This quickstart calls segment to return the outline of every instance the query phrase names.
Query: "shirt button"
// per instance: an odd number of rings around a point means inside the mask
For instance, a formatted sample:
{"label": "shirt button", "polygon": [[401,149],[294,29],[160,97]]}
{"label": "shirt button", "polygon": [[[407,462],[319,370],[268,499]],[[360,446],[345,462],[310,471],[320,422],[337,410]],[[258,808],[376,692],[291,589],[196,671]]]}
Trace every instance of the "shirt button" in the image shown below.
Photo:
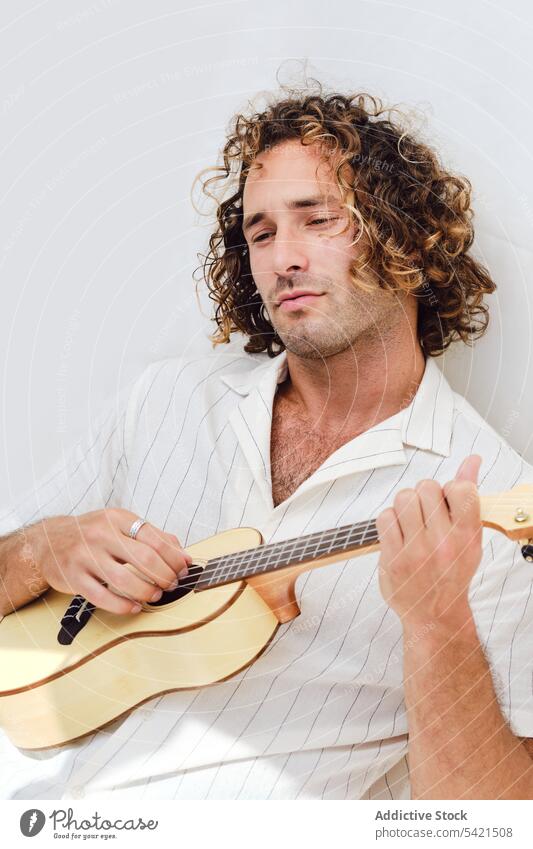
{"label": "shirt button", "polygon": [[74,786],[71,790],[71,796],[76,799],[80,799],[84,797],[85,795],[85,791],[83,787],[79,786]]}

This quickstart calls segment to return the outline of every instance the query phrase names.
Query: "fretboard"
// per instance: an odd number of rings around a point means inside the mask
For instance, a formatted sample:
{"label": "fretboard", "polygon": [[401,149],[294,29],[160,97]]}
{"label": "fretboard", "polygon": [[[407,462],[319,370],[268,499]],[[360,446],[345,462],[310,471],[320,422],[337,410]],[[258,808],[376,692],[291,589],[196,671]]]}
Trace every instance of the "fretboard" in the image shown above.
{"label": "fretboard", "polygon": [[312,561],[330,555],[349,551],[372,545],[379,540],[375,520],[358,523],[346,525],[274,543],[259,546],[208,560],[206,565],[195,587],[197,591],[236,581],[247,577],[270,572],[303,562]]}

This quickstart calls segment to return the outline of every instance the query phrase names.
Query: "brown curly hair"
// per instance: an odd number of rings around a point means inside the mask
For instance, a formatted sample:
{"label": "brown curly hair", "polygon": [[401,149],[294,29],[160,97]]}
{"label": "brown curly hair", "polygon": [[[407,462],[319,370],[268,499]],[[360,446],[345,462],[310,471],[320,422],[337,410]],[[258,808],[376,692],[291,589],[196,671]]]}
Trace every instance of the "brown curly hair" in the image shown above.
{"label": "brown curly hair", "polygon": [[[484,334],[488,323],[488,309],[482,298],[497,288],[486,268],[468,254],[473,238],[470,180],[446,170],[433,150],[390,119],[390,113],[400,110],[384,107],[379,99],[367,93],[325,95],[320,82],[318,92],[291,90],[288,96],[247,117],[241,113],[234,116],[223,152],[223,164],[202,170],[192,185],[207,172],[217,172],[202,184],[203,193],[217,202],[217,228],[209,238],[209,250],[200,267],[209,290],[209,298],[217,303],[214,319],[218,328],[209,338],[214,345],[228,343],[234,330],[250,337],[243,349],[251,354],[266,351],[272,358],[285,348],[264,312],[264,305],[253,280],[242,226],[244,185],[251,166],[258,155],[287,140],[300,139],[303,144],[317,143],[321,158],[330,162],[349,217],[348,226],[356,221],[366,237],[349,270],[354,284],[368,288],[366,269],[382,288],[407,291],[418,298],[418,339],[425,356],[439,356],[456,338],[468,343]],[[213,183],[233,184],[233,193],[221,202],[208,188]]]}

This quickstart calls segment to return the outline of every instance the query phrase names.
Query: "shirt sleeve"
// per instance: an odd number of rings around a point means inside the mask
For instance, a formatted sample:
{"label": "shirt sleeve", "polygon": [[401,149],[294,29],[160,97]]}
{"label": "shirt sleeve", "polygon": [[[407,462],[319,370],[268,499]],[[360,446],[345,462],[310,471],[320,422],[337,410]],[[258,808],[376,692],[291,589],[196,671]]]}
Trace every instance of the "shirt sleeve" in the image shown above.
{"label": "shirt sleeve", "polygon": [[533,565],[522,557],[520,544],[507,538],[503,533],[485,529],[487,541],[484,545],[482,560],[470,586],[469,597],[479,639],[491,670],[496,695],[502,712],[514,735],[533,738]]}
{"label": "shirt sleeve", "polygon": [[133,380],[113,399],[107,402],[81,438],[38,480],[11,504],[0,509],[0,535],[4,535],[45,518],[62,515],[80,515],[87,512],[108,507],[127,507],[128,457],[135,435],[138,418],[158,364],[154,363],[146,368],[139,377]]}

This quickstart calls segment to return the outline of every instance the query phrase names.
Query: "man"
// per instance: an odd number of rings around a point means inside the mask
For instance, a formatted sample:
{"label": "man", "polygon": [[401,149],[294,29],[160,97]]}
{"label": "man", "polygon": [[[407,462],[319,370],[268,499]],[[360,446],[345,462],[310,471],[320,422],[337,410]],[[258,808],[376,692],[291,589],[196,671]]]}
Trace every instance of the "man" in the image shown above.
{"label": "man", "polygon": [[158,798],[533,798],[533,699],[530,688],[533,615],[530,569],[517,546],[495,531],[481,530],[477,491],[498,492],[533,479],[533,471],[446,382],[433,359],[456,337],[466,341],[483,332],[487,314],[482,297],[495,289],[487,271],[467,253],[472,241],[468,182],[446,172],[430,149],[381,116],[379,101],[364,96],[290,97],[247,119],[239,115],[224,151],[223,180],[238,164],[238,187],[218,206],[218,231],[211,237],[205,277],[217,304],[215,343],[226,342],[236,330],[248,335],[244,354],[170,359],[152,364],[120,398],[119,412],[109,411],[70,457],[1,519],[2,611],[8,614],[50,587],[82,595],[101,608],[125,616],[173,585],[191,561],[182,547],[231,527],[254,526],[269,543],[376,517],[381,551],[306,572],[295,584],[301,616],[279,628],[273,641],[251,667],[227,680],[201,690],[176,692],[157,697],[106,728],[66,747],[35,753],[19,751],[3,740],[3,763],[13,765],[5,794],[13,798],[131,797]]}

